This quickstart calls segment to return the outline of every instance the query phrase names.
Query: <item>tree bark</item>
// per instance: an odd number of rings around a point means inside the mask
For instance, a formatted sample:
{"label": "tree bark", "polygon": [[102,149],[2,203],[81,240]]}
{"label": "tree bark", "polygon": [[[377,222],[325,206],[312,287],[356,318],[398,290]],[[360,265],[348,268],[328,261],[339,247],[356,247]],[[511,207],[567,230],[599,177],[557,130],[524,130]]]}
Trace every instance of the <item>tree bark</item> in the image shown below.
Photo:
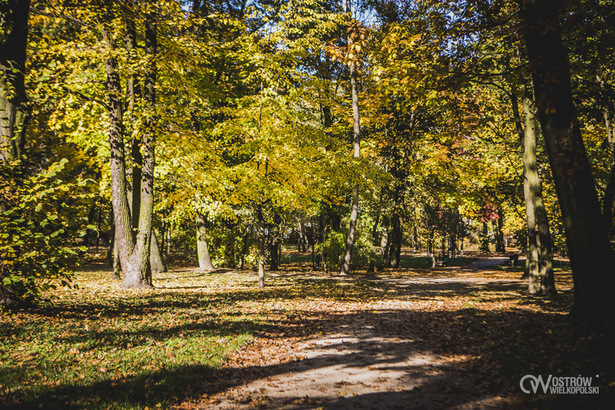
{"label": "tree bark", "polygon": [[153,230],[151,234],[150,249],[150,264],[152,273],[162,273],[168,271],[165,265],[162,257],[158,239],[156,234]]}
{"label": "tree bark", "polygon": [[527,46],[537,108],[561,210],[573,275],[574,287],[574,299],[573,316],[580,322],[601,324],[609,321],[613,311],[612,292],[615,264],[610,246],[588,158],[584,147],[573,101],[568,58],[562,42],[558,21],[558,0],[519,0],[524,38]]}
{"label": "tree bark", "polygon": [[[138,76],[132,71],[127,77],[126,81],[128,100],[129,128],[128,135],[131,136],[131,154],[132,160],[131,179],[132,183],[131,190],[131,208],[133,235],[135,235],[138,229],[141,201],[141,186],[143,159],[141,152],[141,143],[140,130],[135,129],[137,110],[139,100],[141,96],[141,90]],[[133,19],[129,18],[126,23],[125,38],[125,47],[128,55],[129,63],[135,64],[135,55],[137,47],[136,36],[136,27]]]}
{"label": "tree bark", "polygon": [[[356,237],[356,229],[359,211],[359,194],[358,181],[354,181],[353,196],[348,235],[346,244],[346,248],[340,273],[342,277],[349,273],[351,264],[352,252]],[[353,58],[349,64],[350,76],[350,83],[352,99],[353,123],[354,151],[353,157],[357,161],[360,157],[360,144],[361,140],[360,131],[359,101],[357,83],[357,70],[356,63]],[[350,0],[346,0],[346,6],[347,20],[350,27],[352,20],[352,12]],[[352,50],[353,40],[350,28],[347,40],[349,53]]]}
{"label": "tree bark", "polygon": [[546,210],[542,198],[542,187],[537,165],[536,147],[538,131],[538,126],[536,122],[535,113],[530,97],[526,94],[523,99],[523,106],[525,118],[524,137],[522,144],[523,150],[524,178],[524,194],[528,219],[528,259],[529,293],[534,294],[538,293],[545,294],[555,293],[552,257],[552,242]]}
{"label": "tree bark", "polygon": [[[112,197],[118,254],[123,275],[122,288],[151,288],[151,271],[149,262],[153,207],[154,141],[155,112],[148,112],[144,121],[145,126],[142,148],[143,158],[138,225],[136,236],[132,233],[133,221],[128,202],[124,145],[123,114],[121,84],[117,60],[114,53],[117,48],[107,21],[103,27],[103,34],[110,48],[111,54],[105,61],[107,91],[109,104],[109,131]],[[154,16],[149,13],[146,18],[145,52],[148,59],[144,76],[145,90],[144,96],[147,106],[153,109],[155,102],[156,67],[154,58],[156,54],[156,34]]]}
{"label": "tree bark", "polygon": [[298,252],[306,252],[306,247],[307,249],[305,236],[303,232],[303,225],[301,221],[299,221],[298,224],[298,232],[297,230],[298,235],[297,248]]}
{"label": "tree bark", "polygon": [[258,260],[258,283],[257,285],[259,289],[264,289],[265,271],[266,247],[265,223],[262,210],[262,203],[257,204],[257,214],[258,228],[257,226],[258,234]]}
{"label": "tree bark", "polygon": [[481,242],[480,246],[480,250],[484,252],[490,253],[489,245],[488,226],[486,221],[483,221],[482,223]]}
{"label": "tree bark", "polygon": [[30,114],[28,108],[24,82],[28,31],[28,25],[30,0],[7,0],[0,3],[0,20],[4,29],[4,33],[0,39],[0,163],[13,161],[19,159],[23,153],[25,142],[25,133]]}
{"label": "tree bark", "polygon": [[504,221],[504,216],[503,211],[499,206],[497,209],[498,216],[497,221],[495,220],[493,221],[493,225],[495,236],[496,243],[495,247],[495,251],[499,253],[505,253],[506,251],[504,241],[503,227]]}
{"label": "tree bark", "polygon": [[390,242],[389,253],[390,267],[396,268],[400,266],[401,262],[401,251],[403,238],[402,221],[401,211],[395,208],[392,218],[392,232],[390,232],[390,236],[389,240]]}
{"label": "tree bark", "polygon": [[210,271],[215,269],[211,261],[206,238],[206,222],[205,218],[201,213],[197,213],[196,221],[197,229],[197,251],[200,269]]}

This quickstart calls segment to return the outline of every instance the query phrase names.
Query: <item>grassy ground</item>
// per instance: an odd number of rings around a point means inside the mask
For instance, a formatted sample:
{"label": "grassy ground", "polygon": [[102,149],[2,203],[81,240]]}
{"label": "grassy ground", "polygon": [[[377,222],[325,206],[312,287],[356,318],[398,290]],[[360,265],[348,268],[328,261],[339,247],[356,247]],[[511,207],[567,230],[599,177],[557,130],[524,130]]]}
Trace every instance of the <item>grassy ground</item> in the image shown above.
{"label": "grassy ground", "polygon": [[[472,358],[457,368],[475,375],[478,396],[516,397],[522,404],[557,408],[566,397],[519,397],[518,381],[522,374],[554,374],[566,376],[600,374],[603,397],[613,397],[614,341],[605,335],[588,335],[570,325],[567,315],[572,302],[570,272],[558,272],[559,295],[551,300],[527,296],[524,287],[513,282],[519,274],[499,268],[483,272],[417,268],[366,275],[359,274],[344,280],[314,272],[288,270],[268,275],[266,289],[255,289],[256,277],[252,272],[229,272],[203,273],[193,269],[176,270],[154,277],[156,288],[148,291],[124,291],[108,271],[78,272],[74,289],[51,290],[37,307],[0,314],[0,408],[44,407],[49,408],[150,408],[175,406],[183,402],[203,406],[199,398],[222,392],[229,387],[260,376],[255,370],[284,360],[284,349],[273,349],[268,360],[263,347],[275,342],[290,349],[296,340],[315,337],[354,315],[382,327],[383,334],[392,332],[414,340],[416,347],[439,353],[444,359],[462,356]],[[229,355],[235,366],[251,369],[244,372],[223,369]],[[237,359],[237,350],[257,352],[247,358]],[[388,303],[385,311],[376,310],[379,303]],[[476,284],[454,283],[460,278]],[[411,285],[397,284],[401,280],[411,280]],[[389,327],[387,319],[397,323]]]}
{"label": "grassy ground", "polygon": [[147,405],[166,406],[193,383],[218,366],[227,354],[243,345],[262,323],[258,314],[243,314],[235,309],[231,291],[235,288],[248,286],[251,278],[243,275],[203,274],[191,270],[161,275],[156,278],[157,290],[131,292],[120,290],[112,274],[105,272],[79,272],[76,276],[77,289],[53,291],[45,296],[49,298],[34,309],[6,313],[0,316],[0,392],[0,406],[36,406],[98,408],[113,404],[117,408],[137,408]]}

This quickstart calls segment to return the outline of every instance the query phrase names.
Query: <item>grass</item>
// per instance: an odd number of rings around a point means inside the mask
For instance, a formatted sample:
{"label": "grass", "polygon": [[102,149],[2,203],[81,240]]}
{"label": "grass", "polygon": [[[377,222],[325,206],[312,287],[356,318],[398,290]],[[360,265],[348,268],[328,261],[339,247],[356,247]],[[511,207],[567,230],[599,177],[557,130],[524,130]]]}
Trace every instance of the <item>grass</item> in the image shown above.
{"label": "grass", "polygon": [[[418,257],[402,255],[400,264],[402,268],[408,269],[425,268],[430,268],[432,265],[432,261],[430,257]],[[477,258],[467,257],[456,257],[454,258],[450,258],[447,262],[447,266],[464,266],[469,264],[477,260]]]}
{"label": "grass", "polygon": [[[401,267],[405,269],[426,268],[431,268],[432,264],[431,257],[402,255],[400,263]],[[301,253],[294,251],[290,252],[283,252],[281,260],[282,264],[312,264],[312,253]],[[477,260],[477,258],[469,257],[462,257],[450,258],[446,266],[465,266]]]}
{"label": "grass", "polygon": [[[75,279],[78,289],[54,291],[46,295],[48,299],[29,311],[14,311],[0,316],[0,407],[35,407],[43,404],[47,407],[101,408],[113,403],[116,408],[138,408],[144,406],[167,406],[177,394],[219,365],[228,353],[237,349],[249,340],[259,324],[258,316],[247,317],[235,313],[232,299],[194,292],[205,281],[211,286],[224,286],[228,279],[225,275],[171,274],[157,278],[159,289],[134,293],[120,290],[109,272],[80,272]],[[249,278],[233,277],[240,283]]]}
{"label": "grass", "polygon": [[[413,339],[415,349],[438,352],[444,359],[462,356],[474,357],[463,370],[486,382],[477,389],[477,395],[504,394],[516,396],[519,377],[525,373],[567,375],[600,373],[606,382],[611,372],[612,342],[604,337],[586,336],[569,326],[566,316],[572,302],[572,284],[569,271],[556,275],[559,294],[552,299],[531,297],[518,281],[518,273],[498,269],[483,272],[423,269],[389,270],[373,275],[356,275],[342,279],[316,272],[282,271],[268,274],[265,290],[256,289],[256,274],[243,272],[203,273],[193,269],[176,270],[155,277],[156,288],[148,291],[124,291],[109,271],[78,272],[75,278],[77,288],[49,291],[38,305],[26,310],[10,311],[0,315],[0,408],[168,408],[186,401],[198,402],[203,392],[214,393],[242,383],[241,372],[220,366],[238,350],[256,349],[255,361],[264,357],[256,346],[265,340],[288,344],[292,338],[315,337],[345,321],[365,320],[382,327],[381,332]],[[276,365],[257,362],[239,364],[259,370],[263,363],[276,372]],[[539,408],[548,398],[523,398]],[[212,380],[224,381],[226,387],[205,388]],[[404,256],[407,265],[420,264],[423,259]],[[547,402],[547,407],[557,407],[560,403]],[[406,279],[409,283],[398,285],[396,281]],[[272,355],[280,356],[279,350],[274,349]],[[465,282],[448,281],[455,277]]]}

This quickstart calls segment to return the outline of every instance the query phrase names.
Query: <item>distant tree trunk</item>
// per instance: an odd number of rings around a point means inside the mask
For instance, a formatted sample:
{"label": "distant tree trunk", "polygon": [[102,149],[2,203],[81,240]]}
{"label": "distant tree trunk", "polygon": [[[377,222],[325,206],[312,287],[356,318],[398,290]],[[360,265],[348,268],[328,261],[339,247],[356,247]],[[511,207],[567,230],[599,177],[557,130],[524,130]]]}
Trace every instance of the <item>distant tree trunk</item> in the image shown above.
{"label": "distant tree trunk", "polygon": [[506,252],[504,241],[503,227],[504,221],[504,214],[502,209],[499,206],[497,209],[498,219],[492,221],[496,243],[495,246],[495,252],[502,253]]}
{"label": "distant tree trunk", "polygon": [[279,270],[281,259],[281,235],[280,231],[281,217],[275,212],[273,218],[274,222],[274,226],[272,226],[269,236],[270,264],[270,270],[275,271]]}
{"label": "distant tree trunk", "polygon": [[489,245],[489,241],[488,226],[486,221],[483,221],[482,223],[481,242],[480,247],[480,251],[490,253]]}
{"label": "distant tree trunk", "polygon": [[150,245],[150,264],[152,273],[162,273],[168,271],[164,263],[161,253],[159,244],[156,233],[152,230]]}
{"label": "distant tree trunk", "polygon": [[306,245],[307,243],[306,238],[303,231],[303,225],[301,221],[299,221],[298,224],[298,235],[297,248],[298,252],[306,252],[307,247]]}
{"label": "distant tree trunk", "polygon": [[316,224],[314,220],[312,220],[311,225],[311,238],[310,242],[311,248],[312,264],[312,268],[315,270],[318,264],[317,257],[315,250],[316,235],[315,228]]}
{"label": "distant tree trunk", "polygon": [[574,299],[573,316],[580,322],[601,324],[612,320],[613,304],[612,292],[614,283],[613,275],[615,265],[590,166],[583,143],[572,96],[568,58],[562,42],[558,19],[559,0],[518,0],[522,18],[522,32],[527,46],[538,112],[548,155],[561,209],[573,274],[574,288]]}
{"label": "distant tree trunk", "polygon": [[401,212],[397,207],[393,214],[392,219],[392,232],[389,239],[390,243],[389,251],[390,253],[389,260],[391,261],[389,266],[396,268],[401,265],[401,251],[403,239],[403,223]]}
{"label": "distant tree trunk", "polygon": [[13,161],[20,158],[23,153],[25,142],[25,132],[30,115],[25,90],[24,80],[27,44],[30,0],[5,0],[0,3],[0,19],[2,23],[3,33],[0,37],[0,163]]}
{"label": "distant tree trunk", "polygon": [[113,261],[113,252],[115,241],[115,229],[113,220],[113,216],[111,215],[110,227],[109,238],[109,245],[106,256],[107,263],[111,264]]}
{"label": "distant tree trunk", "polygon": [[377,208],[376,211],[376,215],[372,229],[372,235],[373,245],[375,246],[379,246],[380,238],[378,232],[378,227],[380,223],[381,211],[384,193],[384,189],[381,189],[380,195]]}
{"label": "distant tree trunk", "polygon": [[171,251],[172,248],[171,245],[172,230],[173,226],[174,225],[166,223],[167,226],[165,230],[165,234],[164,253],[164,259],[168,264],[170,259]]}
{"label": "distant tree trunk", "polygon": [[266,249],[266,244],[265,223],[262,210],[262,203],[259,203],[257,207],[257,219],[258,225],[257,229],[258,235],[258,277],[258,289],[264,289],[265,271]]}
{"label": "distant tree trunk", "polygon": [[441,239],[441,254],[443,257],[447,254],[446,247],[446,236],[444,232]]}
{"label": "distant tree trunk", "polygon": [[280,260],[279,258],[280,254],[280,245],[278,240],[274,239],[272,239],[270,246],[270,270],[275,271],[279,270]]}
{"label": "distant tree trunk", "polygon": [[[348,274],[350,270],[352,253],[356,237],[356,229],[359,210],[359,194],[358,181],[354,181],[353,196],[348,235],[346,244],[346,248],[340,273],[343,277]],[[361,143],[360,128],[359,103],[357,81],[357,69],[355,60],[351,60],[349,65],[350,75],[350,82],[352,98],[353,124],[354,148],[354,154],[353,156],[356,160],[360,158],[360,141]],[[349,32],[347,40],[349,54],[352,49],[353,41],[353,36],[351,32],[350,27],[352,20],[351,0],[346,0],[346,9],[347,19],[349,26]]]}
{"label": "distant tree trunk", "polygon": [[210,271],[215,269],[211,261],[206,237],[206,222],[205,218],[202,214],[197,212],[196,220],[197,236],[197,252],[199,263],[199,269]]}

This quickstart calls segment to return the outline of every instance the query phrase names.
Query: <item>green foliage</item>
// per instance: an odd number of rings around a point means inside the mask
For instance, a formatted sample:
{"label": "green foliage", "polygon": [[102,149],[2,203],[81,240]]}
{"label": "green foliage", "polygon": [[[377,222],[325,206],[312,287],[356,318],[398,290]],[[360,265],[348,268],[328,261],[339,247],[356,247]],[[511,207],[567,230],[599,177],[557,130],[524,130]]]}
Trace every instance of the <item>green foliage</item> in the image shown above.
{"label": "green foliage", "polygon": [[337,231],[329,231],[326,235],[323,241],[315,246],[316,250],[322,255],[325,271],[333,271],[338,269],[340,265],[342,256],[345,249],[345,243],[347,234],[345,232]]}
{"label": "green foliage", "polygon": [[[374,221],[366,214],[365,217],[359,218],[355,241],[352,253],[352,264],[354,268],[362,267],[366,267],[371,263],[378,263],[378,254],[377,249],[372,240],[370,228]],[[334,271],[339,269],[346,247],[346,239],[348,235],[347,229],[343,230],[332,230],[326,233],[323,242],[316,244],[315,248],[322,258],[326,271]],[[347,220],[344,225],[348,225]]]}
{"label": "green foliage", "polygon": [[72,274],[72,269],[82,248],[76,248],[76,237],[86,233],[81,229],[85,227],[83,201],[89,195],[86,189],[87,181],[67,182],[62,179],[67,176],[65,170],[68,160],[65,159],[34,175],[26,175],[21,165],[0,165],[0,298],[4,304],[31,300],[40,295],[41,291],[58,284],[69,285]]}

